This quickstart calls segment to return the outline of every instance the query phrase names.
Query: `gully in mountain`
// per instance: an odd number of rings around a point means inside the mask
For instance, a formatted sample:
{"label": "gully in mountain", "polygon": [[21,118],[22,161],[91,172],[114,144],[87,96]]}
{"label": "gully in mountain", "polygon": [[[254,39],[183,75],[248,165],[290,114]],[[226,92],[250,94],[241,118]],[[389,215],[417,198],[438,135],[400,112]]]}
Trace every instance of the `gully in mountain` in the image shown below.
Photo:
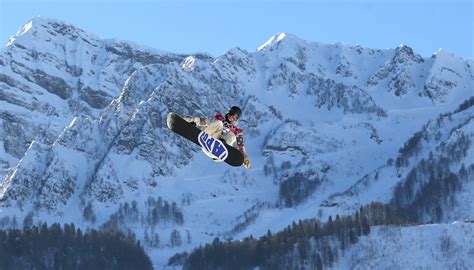
{"label": "gully in mountain", "polygon": [[250,169],[250,162],[245,150],[244,144],[243,133],[243,129],[237,127],[238,121],[242,114],[242,110],[236,106],[232,106],[224,116],[219,112],[212,118],[204,118],[189,116],[180,116],[185,120],[191,123],[207,133],[213,137],[224,140],[227,144],[236,148],[244,155],[244,164],[245,168]]}

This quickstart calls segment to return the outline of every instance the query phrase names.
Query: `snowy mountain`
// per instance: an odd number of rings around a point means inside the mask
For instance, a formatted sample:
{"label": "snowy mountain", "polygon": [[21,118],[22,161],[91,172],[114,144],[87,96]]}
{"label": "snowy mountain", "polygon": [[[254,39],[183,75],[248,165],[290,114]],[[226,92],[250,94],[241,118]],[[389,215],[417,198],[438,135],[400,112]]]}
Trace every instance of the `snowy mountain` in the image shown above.
{"label": "snowy mountain", "polygon": [[23,155],[33,140],[48,144],[52,144],[64,127],[68,125],[75,116],[82,115],[97,118],[101,112],[119,93],[124,82],[132,72],[151,63],[164,63],[181,62],[185,56],[162,52],[127,42],[115,40],[103,40],[76,27],[62,22],[37,17],[23,26],[15,36],[11,37],[6,47],[2,49],[0,54],[1,110],[2,129],[0,140],[3,144],[0,160],[1,167],[0,176],[4,177],[7,169],[14,166]]}
{"label": "snowy mountain", "polygon": [[[310,218],[325,220],[331,215],[350,213],[367,203],[378,201],[409,209],[417,209],[435,195],[445,194],[434,209],[414,211],[425,222],[450,222],[474,215],[474,206],[470,199],[473,193],[474,154],[472,145],[474,134],[474,101],[465,101],[474,96],[474,63],[441,50],[429,58],[424,58],[405,45],[393,49],[379,50],[349,45],[308,42],[290,34],[281,33],[271,38],[253,53],[235,47],[219,58],[203,54],[179,55],[147,48],[125,41],[105,40],[66,23],[38,17],[24,25],[0,52],[0,163],[3,169],[0,187],[1,225],[6,227],[28,215],[36,222],[47,221],[73,222],[77,227],[109,227],[133,231],[147,246],[156,266],[161,268],[175,252],[188,251],[215,238],[236,239],[282,229],[295,220]],[[244,108],[242,125],[252,166],[248,171],[214,163],[193,145],[167,130],[165,120],[169,111],[184,115],[211,116],[217,110],[223,112],[233,104]],[[453,224],[438,225],[456,235],[468,233]],[[384,238],[384,233],[377,233],[376,238]],[[371,245],[369,240],[359,245]],[[424,231],[424,227],[412,229]]]}

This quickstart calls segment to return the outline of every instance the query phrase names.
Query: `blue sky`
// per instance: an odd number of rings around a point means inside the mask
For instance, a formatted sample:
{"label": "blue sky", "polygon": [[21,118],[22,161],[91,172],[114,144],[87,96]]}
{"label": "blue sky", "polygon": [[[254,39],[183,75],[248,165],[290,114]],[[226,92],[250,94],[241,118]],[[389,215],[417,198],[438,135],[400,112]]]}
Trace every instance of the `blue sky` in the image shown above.
{"label": "blue sky", "polygon": [[331,0],[300,1],[280,0],[245,0],[241,1],[223,0],[192,1],[188,0],[82,0],[48,0],[0,0],[0,41],[3,46],[7,43],[8,37],[16,33],[19,27],[33,17],[40,15],[66,21],[103,38],[116,38],[129,40],[158,49],[180,53],[207,52],[215,56],[219,56],[231,48],[239,47],[252,52],[270,37],[280,32],[292,33],[306,40],[327,43],[341,42],[347,44],[360,44],[365,47],[376,48],[393,48],[401,44],[409,45],[424,57],[429,57],[441,47],[464,58],[474,58],[474,0],[355,0],[351,1]]}

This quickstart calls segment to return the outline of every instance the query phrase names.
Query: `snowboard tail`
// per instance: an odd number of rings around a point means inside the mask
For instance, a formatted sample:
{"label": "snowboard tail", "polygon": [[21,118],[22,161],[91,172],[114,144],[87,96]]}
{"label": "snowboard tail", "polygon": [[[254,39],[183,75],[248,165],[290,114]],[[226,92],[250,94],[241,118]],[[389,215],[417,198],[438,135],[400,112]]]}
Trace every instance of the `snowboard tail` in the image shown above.
{"label": "snowboard tail", "polygon": [[169,112],[167,118],[167,124],[169,129],[183,137],[191,141],[202,148],[205,153],[210,153],[230,165],[237,167],[242,165],[244,160],[243,154],[235,148],[220,140],[214,138],[205,132],[197,128],[197,127],[186,121],[178,115],[172,112]]}

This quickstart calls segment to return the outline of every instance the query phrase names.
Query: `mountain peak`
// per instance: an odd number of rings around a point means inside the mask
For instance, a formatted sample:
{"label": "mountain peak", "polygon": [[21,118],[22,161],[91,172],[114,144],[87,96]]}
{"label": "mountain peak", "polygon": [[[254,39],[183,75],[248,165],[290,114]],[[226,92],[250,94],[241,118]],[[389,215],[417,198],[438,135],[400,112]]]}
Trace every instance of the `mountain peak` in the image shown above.
{"label": "mountain peak", "polygon": [[38,16],[33,18],[23,25],[14,36],[10,37],[10,38],[6,46],[10,46],[19,42],[30,42],[32,41],[37,42],[42,41],[49,40],[58,36],[62,36],[74,40],[78,38],[86,39],[95,38],[83,30],[71,24],[58,20],[40,16]]}
{"label": "mountain peak", "polygon": [[411,47],[407,45],[402,43],[402,44],[399,45],[396,49],[407,52],[407,53],[410,52],[408,53],[413,53],[413,49]]}
{"label": "mountain peak", "polygon": [[305,43],[307,42],[298,37],[292,34],[283,32],[281,32],[273,36],[264,43],[264,44],[257,48],[257,52],[263,51],[270,50],[274,47],[277,46],[282,43],[287,44],[288,44],[288,46],[296,45],[298,44]]}
{"label": "mountain peak", "polygon": [[465,60],[461,57],[445,49],[441,48],[440,47],[437,51],[432,54],[431,58],[439,60],[444,59],[448,62],[450,58],[452,60],[456,59],[456,61],[463,61]]}
{"label": "mountain peak", "polygon": [[418,63],[422,63],[424,61],[422,56],[414,52],[414,50],[410,47],[404,44],[402,44],[396,48],[395,49],[394,60],[400,63],[404,63],[406,61],[413,61]]}

